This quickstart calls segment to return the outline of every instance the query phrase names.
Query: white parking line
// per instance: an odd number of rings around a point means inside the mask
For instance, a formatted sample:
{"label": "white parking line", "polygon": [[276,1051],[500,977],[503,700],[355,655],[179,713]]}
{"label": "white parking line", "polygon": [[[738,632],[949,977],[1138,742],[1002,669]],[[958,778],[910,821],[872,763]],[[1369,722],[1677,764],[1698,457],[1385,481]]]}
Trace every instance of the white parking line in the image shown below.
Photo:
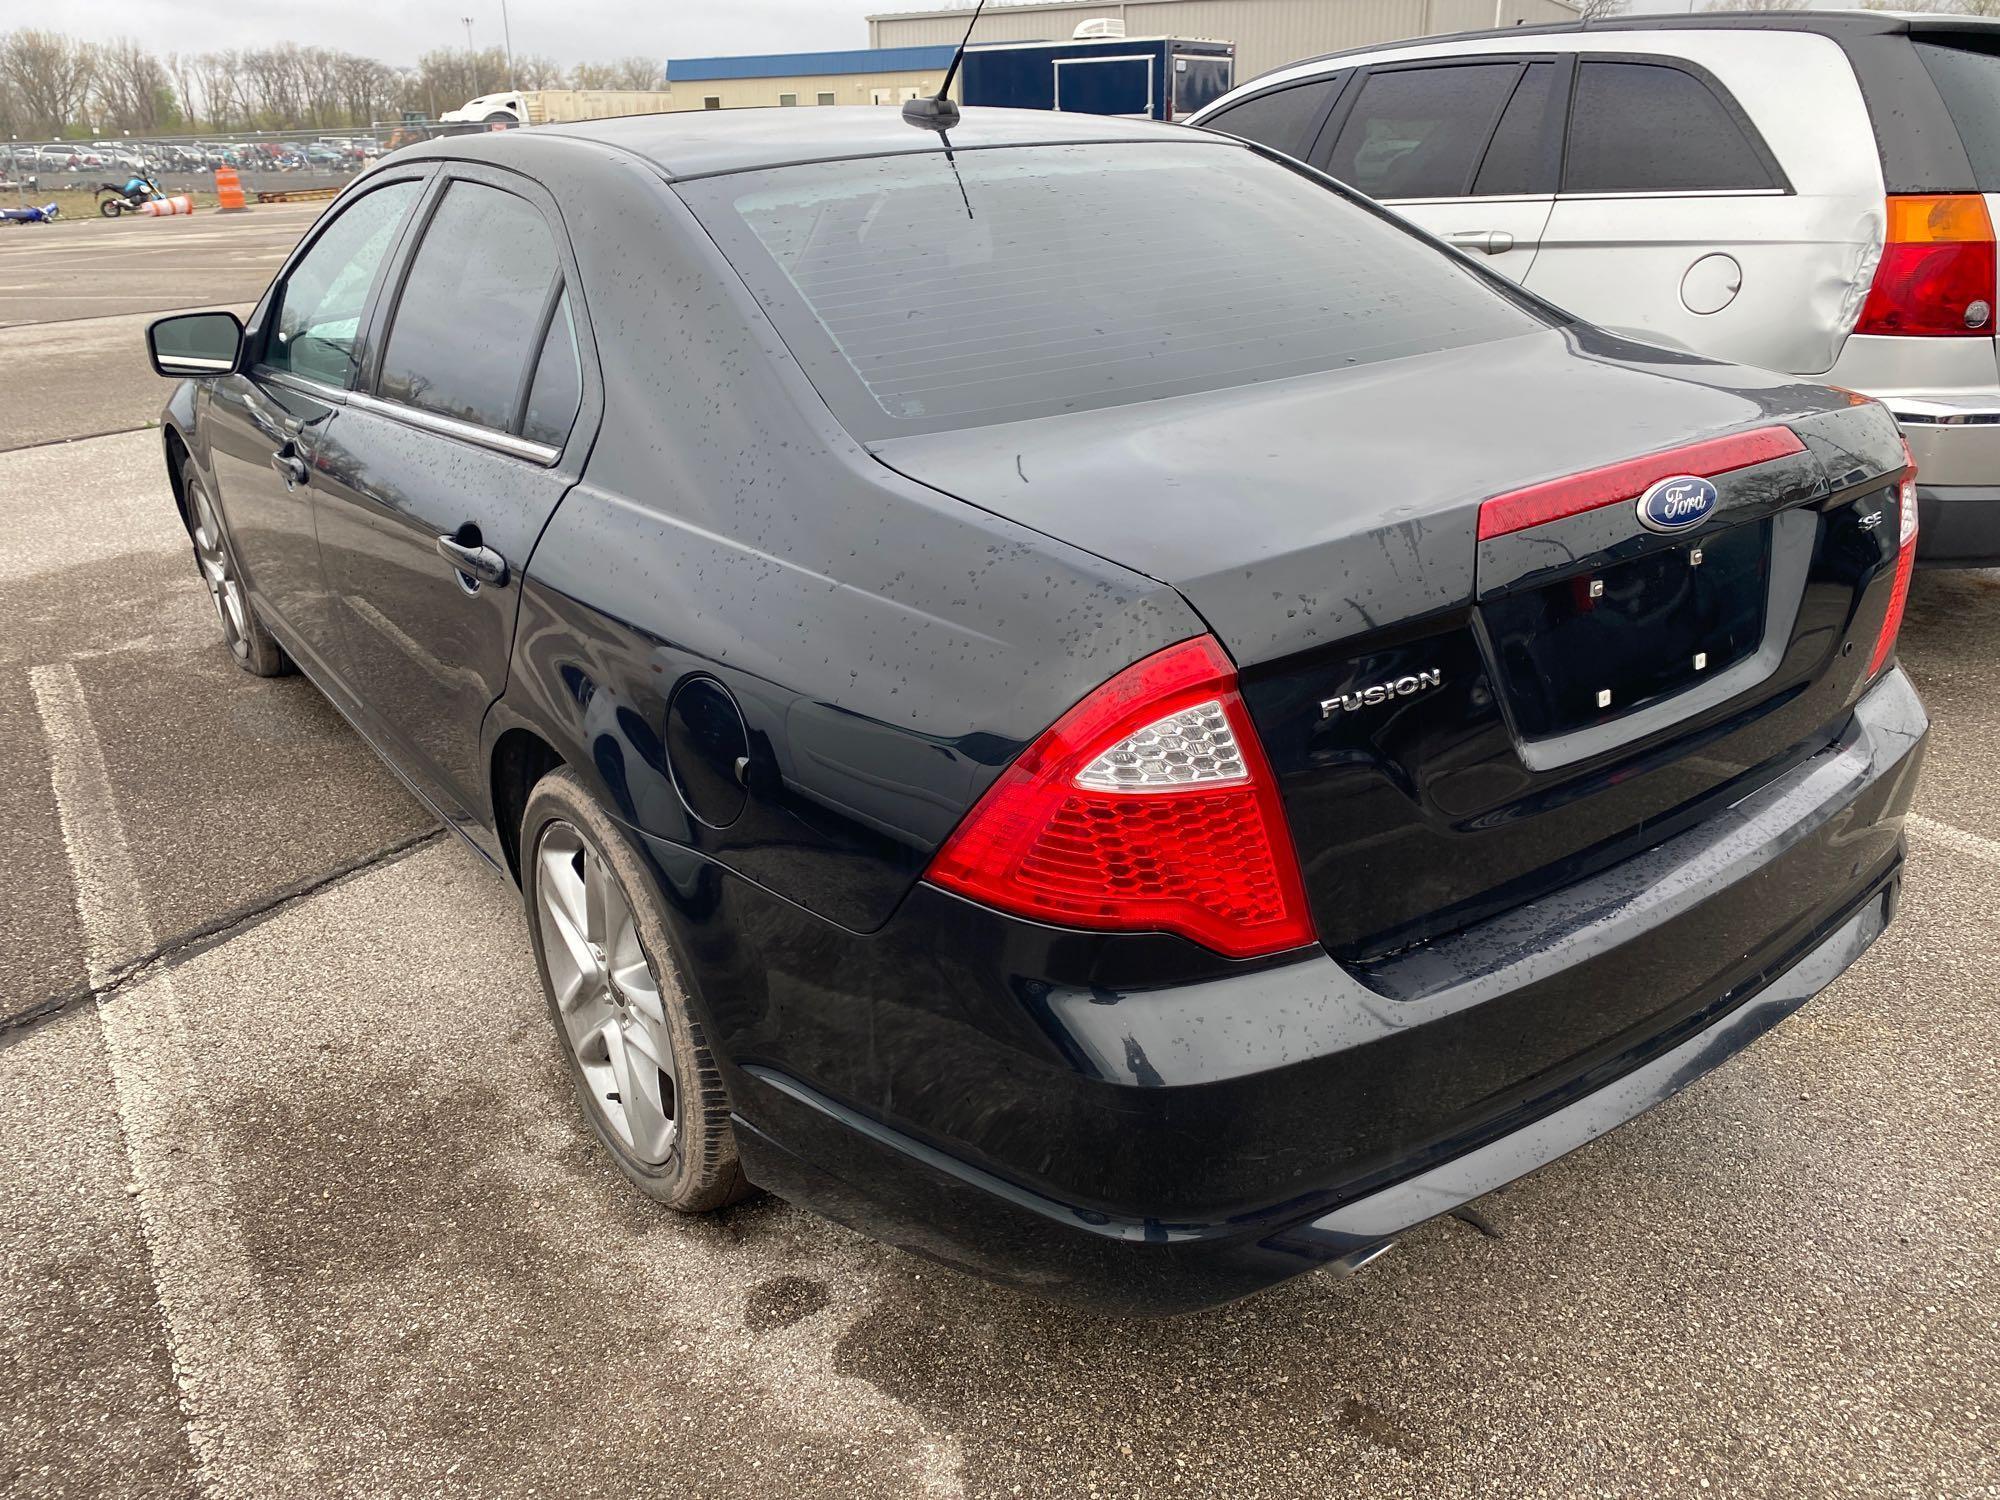
{"label": "white parking line", "polygon": [[[287,1361],[273,1333],[235,1221],[226,1209],[231,1200],[170,975],[160,975],[128,992],[107,993],[98,1009],[126,1152],[188,1437],[203,1492],[216,1495],[289,1490],[307,1480],[307,1457],[295,1442]],[[84,937],[88,977],[93,986],[106,983],[120,962],[152,947],[155,939],[96,731],[74,666],[66,664],[34,667],[30,684],[48,743],[51,781]]]}
{"label": "white parking line", "polygon": [[1989,863],[2000,864],[2000,842],[1920,814],[1910,813],[1907,818],[1907,826],[1924,838],[1935,842],[1957,853]]}

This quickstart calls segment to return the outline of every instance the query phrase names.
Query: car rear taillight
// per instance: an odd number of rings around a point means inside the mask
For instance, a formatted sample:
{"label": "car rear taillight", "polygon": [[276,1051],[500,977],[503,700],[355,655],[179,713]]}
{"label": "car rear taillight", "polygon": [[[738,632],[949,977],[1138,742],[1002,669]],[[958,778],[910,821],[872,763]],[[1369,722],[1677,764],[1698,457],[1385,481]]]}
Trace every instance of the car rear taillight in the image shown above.
{"label": "car rear taillight", "polygon": [[1164,649],[1129,667],[1085,697],[1024,751],[976,804],[934,858],[927,877],[940,886],[1005,911],[1050,923],[1103,930],[1173,932],[1230,957],[1257,957],[1315,941],[1294,850],[1273,777],[1237,688],[1236,670],[1213,637],[1201,636]]}
{"label": "car rear taillight", "polygon": [[1893,587],[1888,607],[1868,669],[1867,680],[1876,677],[1891,660],[1905,612],[1915,564],[1918,532],[1918,515],[1915,466],[1905,443],[1906,464],[1897,491],[1899,518],[1899,546]]}
{"label": "car rear taillight", "polygon": [[1494,538],[1637,497],[1658,480],[1683,475],[1710,477],[1805,451],[1803,442],[1788,427],[1771,426],[1711,439],[1603,466],[1489,498],[1480,505],[1477,533],[1480,541]]}
{"label": "car rear taillight", "polygon": [[1887,201],[1887,226],[1883,251],[1855,331],[1861,334],[1908,336],[1993,336],[1993,301],[1996,290],[1996,252],[1994,231],[1984,198],[1978,194],[1891,196]]}

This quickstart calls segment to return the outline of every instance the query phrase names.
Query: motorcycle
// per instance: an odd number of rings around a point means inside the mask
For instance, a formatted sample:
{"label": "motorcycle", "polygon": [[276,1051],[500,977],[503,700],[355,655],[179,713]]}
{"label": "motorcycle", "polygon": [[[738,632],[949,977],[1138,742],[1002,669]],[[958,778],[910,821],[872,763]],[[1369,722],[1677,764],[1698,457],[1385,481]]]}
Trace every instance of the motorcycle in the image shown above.
{"label": "motorcycle", "polygon": [[0,209],[0,222],[25,223],[52,223],[60,219],[60,209],[57,203],[52,202],[42,207],[23,206],[18,208]]}
{"label": "motorcycle", "polygon": [[95,191],[98,210],[103,217],[115,219],[125,212],[135,212],[149,202],[160,201],[166,196],[152,180],[134,177],[122,185],[102,181]]}

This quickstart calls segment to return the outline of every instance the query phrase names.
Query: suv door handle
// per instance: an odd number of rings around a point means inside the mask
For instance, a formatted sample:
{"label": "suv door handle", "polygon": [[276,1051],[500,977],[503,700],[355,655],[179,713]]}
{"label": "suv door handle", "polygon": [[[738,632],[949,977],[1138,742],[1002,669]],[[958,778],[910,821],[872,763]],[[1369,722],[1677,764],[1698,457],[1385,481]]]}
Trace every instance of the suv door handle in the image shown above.
{"label": "suv door handle", "polygon": [[297,486],[307,484],[309,477],[309,467],[298,455],[293,443],[289,439],[271,454],[270,465],[283,480],[288,491]]}
{"label": "suv door handle", "polygon": [[1475,251],[1489,255],[1503,254],[1515,248],[1515,239],[1511,233],[1500,230],[1458,231],[1447,236],[1448,243],[1458,248]]}
{"label": "suv door handle", "polygon": [[436,538],[436,550],[461,576],[461,583],[468,579],[496,586],[504,586],[509,574],[508,564],[499,552],[478,543],[476,530],[471,541],[461,541],[455,535],[442,535]]}

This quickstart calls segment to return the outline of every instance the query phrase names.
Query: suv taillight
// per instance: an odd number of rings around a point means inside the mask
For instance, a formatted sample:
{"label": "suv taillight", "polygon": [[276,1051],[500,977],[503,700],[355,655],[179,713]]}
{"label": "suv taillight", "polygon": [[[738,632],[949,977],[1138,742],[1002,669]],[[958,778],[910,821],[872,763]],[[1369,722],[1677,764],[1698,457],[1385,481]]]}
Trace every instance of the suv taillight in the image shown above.
{"label": "suv taillight", "polygon": [[1899,516],[1899,548],[1892,592],[1888,607],[1868,669],[1867,680],[1876,677],[1891,660],[1905,612],[1915,564],[1918,533],[1918,514],[1915,465],[1905,442],[1906,463],[1896,491]]}
{"label": "suv taillight", "polygon": [[1994,336],[1993,301],[1996,291],[1996,239],[1984,198],[1976,194],[1934,196],[1900,195],[1887,199],[1887,228],[1883,252],[1855,331],[1859,333],[1901,336]]}
{"label": "suv taillight", "polygon": [[1300,873],[1274,780],[1237,688],[1236,670],[1215,639],[1203,635],[1163,649],[1129,667],[1083,698],[1024,751],[975,805],[934,858],[927,877],[940,886],[1010,913],[1055,924],[1104,930],[1173,932],[1230,957],[1252,957],[1315,942]]}

